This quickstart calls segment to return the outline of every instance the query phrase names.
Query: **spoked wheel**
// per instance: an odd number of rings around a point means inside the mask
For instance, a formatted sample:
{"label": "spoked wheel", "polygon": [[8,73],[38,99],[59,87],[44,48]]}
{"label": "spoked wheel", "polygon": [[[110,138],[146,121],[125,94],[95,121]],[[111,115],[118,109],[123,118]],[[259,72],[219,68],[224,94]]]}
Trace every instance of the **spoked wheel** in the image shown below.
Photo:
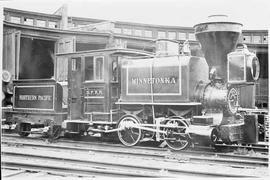
{"label": "spoked wheel", "polygon": [[61,134],[61,130],[62,130],[60,125],[51,125],[49,130],[48,133],[49,138],[53,139],[54,140],[59,138]]}
{"label": "spoked wheel", "polygon": [[62,130],[61,125],[57,125],[53,119],[46,119],[44,122],[44,126],[49,128],[47,132],[44,133],[45,137],[50,138],[52,140],[58,139],[60,137],[61,133]]}
{"label": "spoked wheel", "polygon": [[217,130],[218,129],[214,129],[211,134],[211,145],[213,145],[217,144],[220,138],[219,134]]}
{"label": "spoked wheel", "polygon": [[31,124],[29,123],[19,123],[16,128],[18,133],[21,137],[26,137],[30,134],[31,128]]}
{"label": "spoked wheel", "polygon": [[140,123],[140,121],[136,118],[132,116],[125,116],[119,121],[118,126],[121,130],[116,133],[118,133],[118,137],[119,139],[124,145],[129,146],[133,146],[137,144],[140,140],[142,135],[141,129],[137,128],[136,125],[137,127]]}
{"label": "spoked wheel", "polygon": [[187,124],[182,120],[177,118],[173,118],[173,119],[167,121],[166,124],[167,125],[174,126],[163,129],[168,133],[164,135],[165,139],[165,141],[170,148],[176,150],[182,150],[190,146],[190,139],[188,135],[188,134],[184,133],[186,132]]}

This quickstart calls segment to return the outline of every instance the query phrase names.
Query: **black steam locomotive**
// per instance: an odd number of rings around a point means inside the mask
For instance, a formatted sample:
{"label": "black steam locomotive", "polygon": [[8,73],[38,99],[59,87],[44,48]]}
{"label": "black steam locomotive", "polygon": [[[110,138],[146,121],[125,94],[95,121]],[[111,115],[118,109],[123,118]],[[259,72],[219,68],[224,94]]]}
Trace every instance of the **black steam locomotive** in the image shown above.
{"label": "black steam locomotive", "polygon": [[[248,51],[245,45],[236,46],[241,30],[242,24],[234,22],[216,20],[212,16],[208,22],[195,25],[195,34],[201,45],[205,58],[191,56],[183,50],[181,51],[177,42],[162,40],[157,40],[157,50],[155,54],[147,52],[122,48],[114,48],[62,54],[56,55],[68,60],[68,80],[66,84],[57,82],[53,79],[33,80],[14,80],[14,95],[13,110],[7,113],[7,121],[17,124],[18,133],[22,136],[26,136],[38,129],[53,138],[59,137],[61,133],[83,135],[109,135],[113,133],[117,134],[120,141],[127,146],[133,146],[145,139],[166,142],[169,147],[176,150],[184,149],[192,143],[200,143],[207,144],[240,142],[253,143],[257,141],[257,123],[256,116],[240,114],[238,110],[240,108],[239,97],[242,90],[254,84],[259,76],[259,62],[255,54]],[[245,98],[254,98],[252,94]]]}

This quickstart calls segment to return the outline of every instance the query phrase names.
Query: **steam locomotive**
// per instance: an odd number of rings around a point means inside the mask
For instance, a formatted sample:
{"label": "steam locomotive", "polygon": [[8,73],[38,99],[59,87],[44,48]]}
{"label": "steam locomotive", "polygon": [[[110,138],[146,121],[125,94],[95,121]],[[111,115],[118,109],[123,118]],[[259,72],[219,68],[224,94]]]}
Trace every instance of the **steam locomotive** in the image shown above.
{"label": "steam locomotive", "polygon": [[[66,59],[68,63],[68,83],[62,84],[52,79],[34,80],[14,80],[14,95],[13,110],[6,113],[7,121],[17,125],[17,131],[22,136],[27,136],[37,129],[53,138],[59,137],[62,133],[80,135],[110,135],[115,133],[123,144],[127,146],[133,146],[143,140],[165,141],[168,146],[175,150],[181,150],[193,143],[211,144],[240,142],[253,143],[257,141],[257,123],[256,116],[240,114],[238,110],[240,106],[239,101],[241,90],[253,85],[259,76],[259,61],[255,54],[248,51],[245,45],[236,46],[241,30],[242,24],[235,22],[221,20],[213,16],[207,22],[198,24],[194,26],[196,37],[201,45],[205,58],[192,56],[185,52],[183,48],[179,51],[179,43],[167,40],[157,40],[157,50],[155,54],[139,50],[120,48],[111,48],[81,52],[57,54],[57,56]],[[252,93],[245,98],[255,98]]]}

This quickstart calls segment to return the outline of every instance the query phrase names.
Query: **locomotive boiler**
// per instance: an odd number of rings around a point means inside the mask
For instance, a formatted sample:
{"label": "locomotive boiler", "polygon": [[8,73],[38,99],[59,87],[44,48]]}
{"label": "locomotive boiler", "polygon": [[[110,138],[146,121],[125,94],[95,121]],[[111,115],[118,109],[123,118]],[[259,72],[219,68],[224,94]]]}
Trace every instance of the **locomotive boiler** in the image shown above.
{"label": "locomotive boiler", "polygon": [[[259,62],[255,54],[248,51],[245,45],[237,43],[243,24],[226,20],[224,16],[212,16],[205,22],[194,26],[196,36],[200,43],[205,57],[191,56],[188,50],[188,42],[184,43],[182,48],[179,47],[179,42],[170,40],[157,40],[156,54],[138,50],[123,48],[111,48],[79,52],[56,54],[59,59],[66,59],[68,66],[68,81],[62,84],[53,79],[41,80],[20,80],[14,81],[14,97],[13,110],[7,114],[8,119],[18,124],[17,128],[20,135],[25,136],[32,132],[33,128],[40,127],[46,130],[51,137],[59,137],[60,133],[83,135],[103,135],[110,136],[114,133],[125,146],[133,146],[142,141],[150,140],[165,142],[171,149],[180,150],[186,148],[193,143],[209,144],[242,142],[253,143],[257,141],[257,121],[255,116],[240,114],[238,110],[241,105],[239,101],[241,90],[253,85],[259,76]],[[251,93],[247,98],[254,98]]]}

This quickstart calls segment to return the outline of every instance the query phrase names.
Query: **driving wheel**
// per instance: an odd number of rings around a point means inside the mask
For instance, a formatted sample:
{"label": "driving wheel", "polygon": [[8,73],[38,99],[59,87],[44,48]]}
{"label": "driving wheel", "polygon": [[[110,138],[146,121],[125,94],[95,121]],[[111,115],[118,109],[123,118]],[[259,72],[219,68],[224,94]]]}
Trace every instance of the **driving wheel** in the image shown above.
{"label": "driving wheel", "polygon": [[26,137],[30,134],[31,130],[31,124],[29,123],[19,123],[16,127],[18,134],[22,137]]}
{"label": "driving wheel", "polygon": [[48,133],[49,138],[54,139],[58,139],[59,138],[61,134],[61,129],[62,131],[61,126],[62,125],[51,125],[49,130]]}
{"label": "driving wheel", "polygon": [[164,129],[167,133],[164,135],[165,139],[165,141],[170,148],[176,150],[182,150],[190,146],[190,139],[188,133],[187,135],[186,130],[188,126],[184,121],[178,118],[174,118],[167,121],[166,124],[167,125],[171,126],[172,127],[167,127]]}
{"label": "driving wheel", "polygon": [[138,128],[139,124],[140,126],[140,121],[136,118],[133,116],[126,116],[122,118],[121,118],[119,122],[117,127],[121,129],[118,132],[118,137],[121,142],[126,146],[133,146],[137,144],[140,140],[142,135],[141,129]]}

